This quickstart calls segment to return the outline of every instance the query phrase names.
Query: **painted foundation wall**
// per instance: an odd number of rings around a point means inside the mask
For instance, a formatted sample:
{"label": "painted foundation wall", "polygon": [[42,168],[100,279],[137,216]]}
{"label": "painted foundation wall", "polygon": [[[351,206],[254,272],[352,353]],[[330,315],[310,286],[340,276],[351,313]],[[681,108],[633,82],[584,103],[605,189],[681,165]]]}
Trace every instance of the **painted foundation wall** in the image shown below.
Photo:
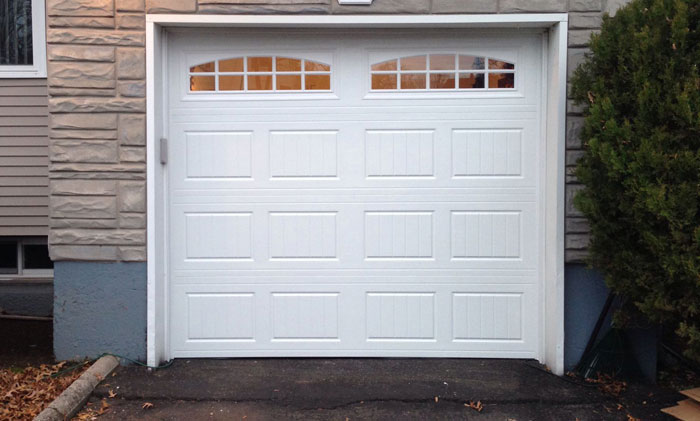
{"label": "painted foundation wall", "polygon": [[103,353],[117,354],[140,361],[146,361],[146,292],[147,272],[146,263],[55,262],[54,295],[54,352],[57,360],[78,359],[85,357],[95,357]]}

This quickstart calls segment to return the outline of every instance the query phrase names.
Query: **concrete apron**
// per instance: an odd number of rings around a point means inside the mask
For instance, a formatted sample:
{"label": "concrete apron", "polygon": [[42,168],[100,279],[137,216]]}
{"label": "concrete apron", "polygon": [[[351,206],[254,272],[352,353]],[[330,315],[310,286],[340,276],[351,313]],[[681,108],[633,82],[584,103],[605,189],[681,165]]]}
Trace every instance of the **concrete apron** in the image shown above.
{"label": "concrete apron", "polygon": [[[647,385],[632,385],[621,399],[602,394],[595,385],[576,384],[571,379],[558,377],[547,372],[535,361],[513,360],[439,359],[234,359],[225,360],[193,359],[176,361],[170,368],[150,372],[142,368],[130,366],[118,368],[115,376],[96,388],[91,401],[97,407],[104,398],[111,408],[100,420],[137,419],[311,419],[383,419],[400,416],[404,419],[462,419],[474,416],[480,419],[538,419],[625,420],[628,412],[643,419],[653,419],[664,405],[675,403],[679,395]],[[466,406],[470,402],[482,402],[484,409],[480,412]],[[117,395],[109,399],[111,391]]]}

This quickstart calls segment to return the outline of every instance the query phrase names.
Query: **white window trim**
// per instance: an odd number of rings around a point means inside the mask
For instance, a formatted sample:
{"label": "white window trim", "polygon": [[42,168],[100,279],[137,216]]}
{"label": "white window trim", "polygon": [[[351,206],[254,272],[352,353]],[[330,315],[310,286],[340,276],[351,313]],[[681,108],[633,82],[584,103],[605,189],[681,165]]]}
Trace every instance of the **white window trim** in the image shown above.
{"label": "white window trim", "polygon": [[47,244],[46,238],[32,237],[10,237],[5,240],[15,241],[17,244],[17,258],[18,272],[16,273],[0,274],[0,282],[22,280],[46,280],[53,279],[54,275],[53,269],[24,269],[23,249],[23,245],[28,244],[38,244],[43,245]]}
{"label": "white window trim", "polygon": [[564,375],[564,232],[566,86],[568,17],[567,13],[532,14],[433,15],[332,15],[328,16],[304,15],[244,15],[146,14],[147,122],[147,359],[148,365],[156,365],[171,358],[169,354],[168,322],[169,318],[168,300],[167,207],[167,169],[159,160],[159,139],[167,135],[167,79],[167,27],[225,27],[248,28],[280,27],[285,28],[518,28],[526,27],[546,28],[548,32],[544,39],[543,82],[543,100],[545,111],[542,122],[545,138],[543,184],[544,188],[542,224],[544,282],[540,320],[543,333],[539,350],[538,360],[547,365],[557,375]]}
{"label": "white window trim", "polygon": [[47,77],[46,49],[45,0],[32,0],[32,31],[33,65],[0,65],[0,78],[43,78]]}

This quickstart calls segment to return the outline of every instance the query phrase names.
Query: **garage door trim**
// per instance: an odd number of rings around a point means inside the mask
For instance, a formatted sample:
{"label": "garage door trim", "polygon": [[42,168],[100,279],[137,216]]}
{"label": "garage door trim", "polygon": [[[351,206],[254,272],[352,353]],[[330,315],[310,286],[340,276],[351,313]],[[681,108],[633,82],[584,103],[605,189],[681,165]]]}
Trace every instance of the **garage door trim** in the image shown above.
{"label": "garage door trim", "polygon": [[462,15],[362,16],[266,16],[244,15],[213,16],[201,15],[158,15],[148,14],[147,19],[146,47],[147,55],[147,216],[148,223],[147,352],[148,363],[154,365],[170,358],[168,346],[168,308],[167,201],[166,193],[167,167],[161,164],[159,146],[167,121],[167,37],[167,26],[203,27],[208,26],[243,27],[308,27],[331,28],[356,27],[383,28],[467,28],[486,27],[507,28],[529,26],[549,29],[544,46],[543,79],[545,88],[542,94],[546,110],[542,128],[546,146],[542,159],[546,166],[543,175],[544,211],[541,216],[544,230],[544,255],[540,257],[545,275],[543,295],[541,299],[544,304],[540,360],[558,374],[563,374],[564,304],[564,161],[565,116],[566,104],[567,14]]}

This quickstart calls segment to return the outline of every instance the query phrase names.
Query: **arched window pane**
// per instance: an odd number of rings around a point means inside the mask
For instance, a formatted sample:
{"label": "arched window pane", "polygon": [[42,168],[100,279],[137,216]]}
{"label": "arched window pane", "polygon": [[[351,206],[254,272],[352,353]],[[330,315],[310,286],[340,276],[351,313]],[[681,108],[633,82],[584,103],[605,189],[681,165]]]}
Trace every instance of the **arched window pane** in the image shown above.
{"label": "arched window pane", "polygon": [[401,70],[426,70],[426,58],[425,54],[420,56],[416,56],[408,57],[401,58]]}
{"label": "arched window pane", "polygon": [[194,66],[190,67],[190,72],[194,73],[207,72],[214,72],[215,70],[215,66],[214,62],[210,62],[208,63],[201,64]]}
{"label": "arched window pane", "polygon": [[219,60],[219,72],[244,72],[244,62],[242,57],[235,58],[224,60]]}

